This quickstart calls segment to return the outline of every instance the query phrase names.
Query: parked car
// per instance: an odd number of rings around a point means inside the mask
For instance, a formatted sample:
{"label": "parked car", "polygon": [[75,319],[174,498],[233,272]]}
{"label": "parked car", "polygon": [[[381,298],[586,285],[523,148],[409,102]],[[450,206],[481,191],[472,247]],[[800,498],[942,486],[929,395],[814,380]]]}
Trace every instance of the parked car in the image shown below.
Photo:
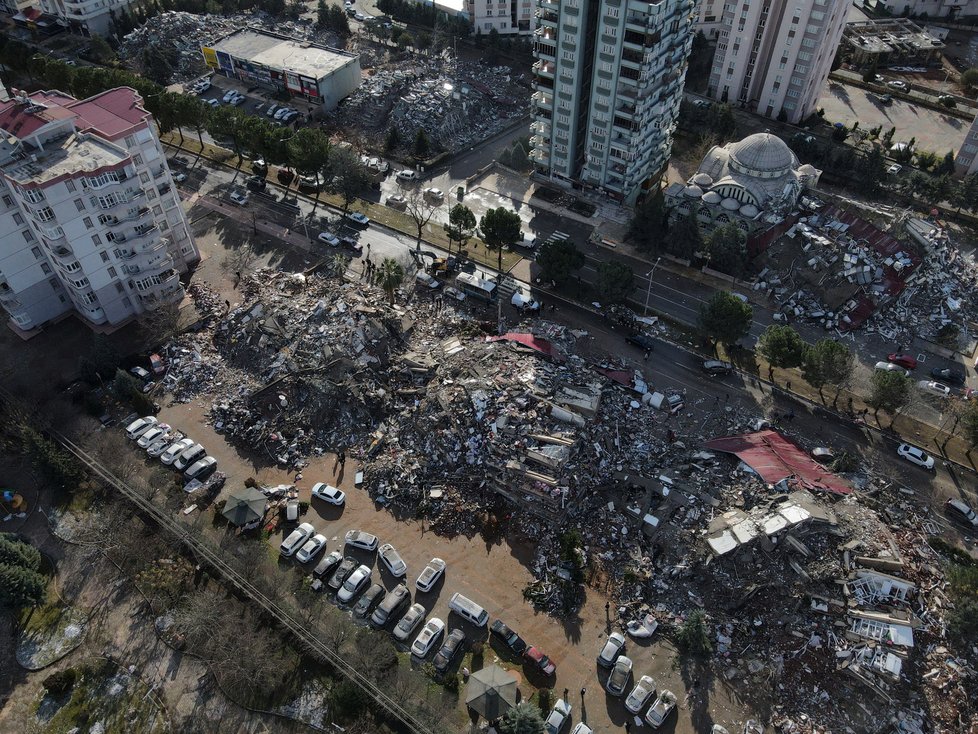
{"label": "parked car", "polygon": [[334,591],[338,591],[346,580],[359,565],[356,559],[350,556],[346,556],[336,568],[333,574],[326,585]]}
{"label": "parked car", "polygon": [[261,192],[266,189],[267,183],[265,179],[259,176],[255,175],[248,178],[246,185],[249,190],[257,192]]}
{"label": "parked car", "polygon": [[407,587],[403,584],[399,584],[386,595],[382,603],[375,609],[371,617],[370,621],[373,626],[377,628],[382,628],[394,619],[398,618],[399,616],[410,603],[410,593]]}
{"label": "parked car", "polygon": [[344,216],[349,221],[361,227],[367,227],[370,223],[370,219],[360,212],[347,212]]}
{"label": "parked car", "polygon": [[246,96],[241,94],[237,94],[229,103],[233,106],[237,106],[242,104],[247,100]]}
{"label": "parked car", "polygon": [[881,104],[886,105],[890,105],[893,103],[893,99],[892,95],[888,94],[881,95],[877,95],[877,99]]}
{"label": "parked car", "polygon": [[296,560],[301,563],[307,563],[317,556],[326,547],[327,539],[325,535],[317,533],[303,544],[296,554]]}
{"label": "parked car", "polygon": [[323,231],[318,236],[318,240],[332,247],[338,247],[340,244],[340,239],[333,234],[329,232]]}
{"label": "parked car", "polygon": [[898,372],[908,377],[911,375],[910,371],[896,364],[888,362],[877,362],[875,365],[875,370]]}
{"label": "parked car", "polygon": [[649,701],[655,694],[657,689],[655,681],[651,676],[643,675],[627,697],[624,703],[626,709],[630,712],[637,715],[640,714]]}
{"label": "parked car", "polygon": [[217,469],[217,459],[212,456],[205,456],[193,463],[184,473],[185,478],[189,480],[196,479],[203,480]]}
{"label": "parked car", "polygon": [[924,468],[930,470],[934,468],[935,462],[934,458],[919,448],[905,443],[901,443],[896,451],[899,456],[916,465]]}
{"label": "parked car", "polygon": [[661,726],[669,715],[676,707],[677,699],[674,693],[668,690],[663,690],[649,709],[645,717],[646,722],[653,728],[657,728]]}
{"label": "parked car", "polygon": [[146,451],[149,457],[159,458],[168,448],[184,439],[183,434],[170,432],[162,435],[146,447]]}
{"label": "parked car", "polygon": [[605,644],[602,648],[597,657],[597,661],[598,665],[604,668],[611,668],[619,656],[623,654],[626,643],[625,638],[620,632],[615,632],[610,634]]}
{"label": "parked car", "polygon": [[419,592],[427,592],[431,590],[444,573],[447,565],[444,560],[436,557],[431,560],[419,576],[416,582],[416,587]]}
{"label": "parked car", "polygon": [[410,169],[406,169],[396,172],[396,178],[402,181],[415,181],[420,177],[416,171]]}
{"label": "parked car", "polygon": [[266,116],[273,117],[277,111],[282,108],[276,104],[271,104],[265,111]]}
{"label": "parked car", "polygon": [[345,493],[341,490],[326,483],[320,482],[313,485],[311,492],[311,496],[322,500],[333,505],[342,506],[345,502]]}
{"label": "parked car", "polygon": [[317,578],[321,578],[334,572],[344,558],[339,551],[333,551],[322,558],[313,571],[313,575]]}
{"label": "parked car", "polygon": [[702,109],[708,109],[713,105],[709,101],[701,99],[697,99],[692,102],[693,106]]}
{"label": "parked car", "polygon": [[284,557],[291,557],[315,532],[314,526],[309,523],[302,523],[285,538],[280,545],[280,554]]}
{"label": "parked car", "polygon": [[521,656],[527,651],[527,644],[516,632],[511,629],[501,620],[496,619],[490,627],[490,633],[496,636],[513,654]]}
{"label": "parked car", "polygon": [[403,560],[392,544],[386,543],[379,548],[378,556],[380,560],[391,574],[396,578],[401,578],[406,575],[407,565]]}
{"label": "parked car", "polygon": [[571,704],[562,698],[558,698],[545,723],[545,734],[560,734],[569,722],[572,709]]}
{"label": "parked car", "polygon": [[386,206],[398,210],[404,210],[407,205],[407,201],[405,197],[399,194],[395,194],[388,197],[386,201]]}
{"label": "parked car", "polygon": [[142,436],[143,434],[157,425],[158,419],[153,416],[145,416],[134,421],[127,426],[126,431],[127,437],[132,440],[135,440]]}
{"label": "parked car", "polygon": [[238,93],[234,90],[228,90],[224,95],[221,100],[226,103],[230,102]]}
{"label": "parked car", "polygon": [[337,601],[345,604],[352,600],[370,582],[371,576],[371,568],[365,565],[360,565],[346,578],[342,586],[337,593]]}
{"label": "parked car", "polygon": [[159,438],[166,435],[166,429],[162,428],[161,428],[159,424],[153,426],[142,434],[137,440],[137,446],[144,449],[147,447]]}
{"label": "parked car", "polygon": [[411,646],[411,655],[423,660],[438,643],[443,635],[445,628],[445,624],[440,618],[432,618],[425,625]]}
{"label": "parked car", "polygon": [[186,181],[188,177],[186,173],[180,172],[172,176],[174,182],[178,183],[182,183]]}
{"label": "parked car", "polygon": [[896,176],[898,174],[903,170],[903,166],[898,163],[892,163],[886,167],[886,172],[892,176]]}
{"label": "parked car", "polygon": [[359,599],[353,609],[354,616],[364,617],[373,610],[374,606],[381,602],[386,594],[386,590],[380,583],[373,583]]}
{"label": "parked car", "polygon": [[951,368],[935,368],[931,370],[931,376],[948,383],[959,385],[963,384],[966,378],[964,372]]}
{"label": "parked car", "polygon": [[643,333],[637,332],[626,336],[625,341],[646,351],[653,351],[655,344],[655,340],[651,337]]}
{"label": "parked car", "polygon": [[606,689],[608,693],[614,696],[623,696],[632,672],[633,664],[629,657],[622,655],[617,660],[606,682]]}
{"label": "parked car", "polygon": [[705,372],[712,376],[720,376],[731,375],[734,366],[730,363],[717,360],[708,360],[703,362],[702,367]]}
{"label": "parked car", "polygon": [[555,663],[537,647],[531,646],[525,651],[524,656],[527,660],[534,664],[534,666],[546,676],[554,676],[556,669]]}
{"label": "parked car", "polygon": [[580,721],[573,729],[570,734],[594,734],[594,730],[585,723]]}
{"label": "parked car", "polygon": [[394,628],[392,633],[395,639],[401,642],[405,642],[414,632],[424,619],[426,611],[423,605],[416,603],[410,606],[410,607]]}
{"label": "parked car", "polygon": [[951,393],[950,387],[935,381],[925,381],[918,381],[918,388],[923,392],[942,397],[949,397]]}
{"label": "parked car", "polygon": [[230,194],[230,200],[235,203],[241,206],[247,205],[249,201],[249,196],[247,192],[241,192],[235,191]]}
{"label": "parked car", "polygon": [[455,657],[459,654],[465,641],[465,633],[460,629],[456,628],[448,636],[444,643],[435,656],[433,660],[433,664],[435,671],[439,674],[443,674],[447,671]]}
{"label": "parked car", "polygon": [[373,551],[377,549],[379,541],[375,535],[358,530],[351,530],[346,533],[345,538],[345,543],[354,547],[369,551]]}
{"label": "parked car", "polygon": [[950,516],[955,520],[962,523],[972,530],[978,530],[978,514],[965,502],[959,499],[953,498],[946,501],[946,507]]}
{"label": "parked car", "polygon": [[182,472],[199,459],[206,455],[206,450],[201,444],[196,443],[179,455],[173,463],[173,467]]}
{"label": "parked car", "polygon": [[418,270],[415,274],[415,279],[418,285],[433,290],[441,287],[442,283],[431,275],[423,270]]}
{"label": "parked car", "polygon": [[915,370],[918,365],[917,359],[910,355],[899,353],[892,353],[887,356],[888,362],[898,365],[908,370]]}
{"label": "parked car", "polygon": [[434,187],[426,188],[423,192],[425,197],[436,202],[440,202],[444,200],[444,193],[441,189]]}
{"label": "parked car", "polygon": [[213,108],[216,108],[220,106],[220,101],[216,99],[208,99],[203,103]]}
{"label": "parked car", "polygon": [[902,81],[896,80],[892,80],[885,83],[888,87],[904,92],[909,90],[908,84]]}
{"label": "parked car", "polygon": [[194,441],[189,438],[184,438],[172,444],[161,454],[160,459],[164,465],[170,465],[187,449],[194,445]]}

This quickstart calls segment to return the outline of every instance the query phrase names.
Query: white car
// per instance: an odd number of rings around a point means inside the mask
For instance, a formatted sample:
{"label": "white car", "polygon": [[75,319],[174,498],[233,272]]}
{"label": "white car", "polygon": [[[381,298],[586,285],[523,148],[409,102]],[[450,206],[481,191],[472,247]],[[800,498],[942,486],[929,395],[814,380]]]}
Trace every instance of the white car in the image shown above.
{"label": "white car", "polygon": [[248,193],[244,192],[239,192],[235,191],[230,194],[230,200],[235,203],[241,206],[247,205],[249,201],[249,197]]}
{"label": "white car", "polygon": [[394,578],[403,578],[406,574],[407,566],[392,544],[386,542],[379,550],[379,557],[381,561]]}
{"label": "white car", "polygon": [[571,734],[594,734],[594,730],[585,723],[580,721],[574,728],[571,732]]}
{"label": "white car", "polygon": [[441,287],[442,283],[428,273],[422,270],[418,270],[415,275],[415,280],[419,285],[433,290]]}
{"label": "white car", "polygon": [[606,689],[608,693],[614,696],[620,696],[624,695],[628,682],[631,676],[633,665],[631,659],[626,656],[622,655],[617,660],[606,682]]}
{"label": "white car", "polygon": [[894,163],[887,167],[886,172],[891,175],[896,175],[900,173],[903,168],[901,164]]}
{"label": "white car", "polygon": [[341,506],[345,503],[345,493],[341,490],[326,483],[319,482],[313,485],[311,492],[312,496],[334,505]]}
{"label": "white car", "polygon": [[887,362],[877,362],[875,365],[875,370],[897,372],[909,377],[911,372],[895,364]]}
{"label": "white car", "polygon": [[442,201],[444,198],[444,192],[440,189],[435,187],[431,187],[424,190],[424,195],[428,198],[437,201]]}
{"label": "white car", "polygon": [[230,102],[233,98],[237,96],[238,92],[234,90],[230,90],[226,92],[222,98],[222,102],[226,103]]}
{"label": "white car", "polygon": [[421,573],[416,582],[416,587],[419,592],[427,592],[431,590],[444,573],[447,565],[445,561],[439,558],[435,557],[429,563]]}
{"label": "white car", "polygon": [[677,701],[675,694],[668,690],[663,690],[649,709],[645,717],[646,722],[653,728],[659,728],[664,722],[671,712],[675,709]]}
{"label": "white car", "polygon": [[127,426],[126,431],[127,437],[132,440],[136,440],[146,432],[154,427],[158,423],[158,419],[153,416],[145,416],[134,421]]}
{"label": "white car", "polygon": [[280,554],[285,557],[291,557],[315,532],[314,526],[309,523],[302,523],[280,544]]}
{"label": "white car", "polygon": [[233,106],[237,106],[244,103],[247,99],[245,95],[238,94],[230,100],[230,104]]}
{"label": "white car", "polygon": [[379,542],[377,536],[360,530],[349,530],[345,536],[345,543],[354,547],[369,551],[373,551],[377,549]]}
{"label": "white car", "polygon": [[179,183],[183,183],[188,179],[187,174],[181,172],[173,175],[174,182]]}
{"label": "white car", "polygon": [[137,440],[137,445],[141,448],[145,449],[159,438],[166,435],[166,429],[162,428],[157,424],[142,434]]}
{"label": "white car", "polygon": [[360,212],[346,212],[345,218],[354,223],[360,226],[368,226],[370,222],[369,218]]}
{"label": "white car", "polygon": [[341,603],[346,603],[353,599],[370,581],[371,575],[371,571],[369,567],[365,565],[360,565],[344,582],[337,594],[337,600]]}
{"label": "white car", "polygon": [[886,82],[887,86],[902,91],[906,91],[909,89],[908,84],[902,81],[896,80]]}
{"label": "white car", "polygon": [[179,455],[173,463],[173,466],[178,470],[183,471],[207,453],[202,444],[196,443]]}
{"label": "white car", "polygon": [[432,618],[426,624],[413,643],[411,649],[411,654],[420,659],[424,659],[438,642],[443,634],[445,628],[445,624],[440,618]]}
{"label": "white car", "polygon": [[897,448],[897,455],[912,463],[929,470],[933,469],[935,464],[934,458],[919,448],[903,443]]}
{"label": "white car", "polygon": [[209,474],[216,469],[217,463],[217,459],[211,456],[206,456],[196,461],[185,471],[184,476],[189,480],[198,478],[202,478]]}
{"label": "white car", "polygon": [[193,439],[188,438],[184,438],[170,445],[160,456],[161,462],[165,465],[170,465],[187,449],[194,445]]}
{"label": "white car", "polygon": [[545,722],[545,734],[559,734],[562,730],[569,720],[572,710],[572,706],[562,698],[559,698],[556,703]]}
{"label": "white car", "polygon": [[951,393],[951,389],[947,386],[941,383],[934,381],[921,381],[917,383],[920,390],[940,397],[949,397]]}
{"label": "white car", "polygon": [[318,240],[332,247],[337,247],[341,244],[339,238],[332,234],[328,232],[321,232],[318,236]]}
{"label": "white car", "polygon": [[959,499],[953,498],[946,501],[946,507],[955,519],[968,526],[973,530],[978,529],[978,514],[965,502]]}
{"label": "white car", "polygon": [[626,709],[632,713],[638,715],[656,693],[657,687],[653,678],[647,675],[643,675],[627,697],[624,703]]}
{"label": "white car", "polygon": [[396,209],[401,210],[405,209],[407,204],[406,198],[399,194],[395,194],[388,197],[386,201],[386,206]]}
{"label": "white car", "polygon": [[212,107],[212,108],[216,108],[220,106],[220,101],[216,99],[209,99],[205,101],[205,104]]}
{"label": "white car", "polygon": [[316,557],[325,547],[328,539],[321,533],[317,533],[303,544],[296,554],[296,560],[302,563],[307,563]]}
{"label": "white car", "polygon": [[159,437],[153,442],[146,447],[147,454],[151,457],[155,458],[160,456],[172,445],[183,439],[183,434],[170,432]]}
{"label": "white car", "polygon": [[272,116],[276,120],[281,120],[287,113],[291,111],[291,109],[287,107],[281,107],[276,110]]}
{"label": "white car", "polygon": [[406,169],[396,172],[396,178],[403,181],[415,181],[420,177],[416,171],[410,169]]}
{"label": "white car", "polygon": [[604,668],[610,668],[614,666],[615,662],[623,652],[625,647],[625,638],[621,633],[615,632],[610,634],[605,644],[601,650],[597,658],[598,665]]}
{"label": "white car", "polygon": [[406,641],[420,624],[423,622],[426,610],[422,604],[414,603],[408,610],[395,627],[392,633],[395,639],[402,642]]}

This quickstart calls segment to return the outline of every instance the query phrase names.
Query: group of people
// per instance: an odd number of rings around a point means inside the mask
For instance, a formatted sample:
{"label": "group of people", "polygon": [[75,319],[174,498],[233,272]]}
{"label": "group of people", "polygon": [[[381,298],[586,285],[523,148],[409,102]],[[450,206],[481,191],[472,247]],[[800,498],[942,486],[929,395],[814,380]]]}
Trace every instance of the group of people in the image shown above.
{"label": "group of people", "polygon": [[364,261],[363,272],[362,270],[361,278],[365,278],[372,281],[376,269],[376,265],[367,257]]}

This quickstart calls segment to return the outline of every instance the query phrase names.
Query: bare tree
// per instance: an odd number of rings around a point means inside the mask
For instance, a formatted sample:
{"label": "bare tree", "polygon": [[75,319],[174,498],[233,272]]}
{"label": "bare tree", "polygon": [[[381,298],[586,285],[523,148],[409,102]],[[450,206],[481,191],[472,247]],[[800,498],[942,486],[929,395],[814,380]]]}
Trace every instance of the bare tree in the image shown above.
{"label": "bare tree", "polygon": [[234,278],[234,284],[236,288],[242,277],[250,271],[258,260],[258,256],[252,248],[246,244],[242,244],[236,249],[229,251],[222,259],[220,265],[221,271],[226,275]]}
{"label": "bare tree", "polygon": [[420,250],[424,228],[431,219],[436,208],[436,206],[426,198],[421,190],[415,189],[408,196],[406,200],[406,211],[415,223],[417,230],[417,249]]}

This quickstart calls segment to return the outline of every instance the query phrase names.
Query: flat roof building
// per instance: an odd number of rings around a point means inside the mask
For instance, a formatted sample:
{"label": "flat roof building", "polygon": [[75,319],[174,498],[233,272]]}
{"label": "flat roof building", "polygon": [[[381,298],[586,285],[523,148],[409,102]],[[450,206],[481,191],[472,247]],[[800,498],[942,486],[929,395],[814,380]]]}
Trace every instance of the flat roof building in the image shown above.
{"label": "flat roof building", "polygon": [[361,69],[358,55],[254,28],[247,28],[228,34],[209,46],[202,46],[201,51],[208,66],[228,77],[289,93],[320,105],[327,110],[335,108],[341,100],[354,91],[361,84]]}
{"label": "flat roof building", "polygon": [[905,18],[893,18],[849,23],[844,27],[842,49],[844,60],[858,67],[905,65],[925,65],[938,62],[945,44],[912,21]]}

